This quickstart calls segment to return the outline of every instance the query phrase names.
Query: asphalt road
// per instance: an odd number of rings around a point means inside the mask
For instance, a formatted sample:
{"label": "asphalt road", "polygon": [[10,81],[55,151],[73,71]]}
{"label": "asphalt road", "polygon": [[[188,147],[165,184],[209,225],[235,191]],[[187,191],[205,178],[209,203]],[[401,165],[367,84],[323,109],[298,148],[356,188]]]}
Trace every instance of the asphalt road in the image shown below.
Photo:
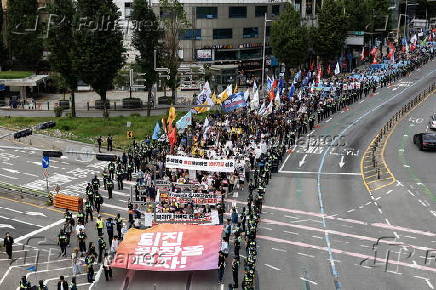
{"label": "asphalt road", "polygon": [[[364,185],[360,173],[360,162],[363,152],[377,132],[384,124],[404,103],[436,80],[435,74],[436,62],[432,62],[387,88],[379,88],[375,94],[352,105],[348,110],[339,113],[321,123],[310,136],[313,141],[328,136],[343,136],[337,143],[342,146],[324,146],[322,141],[312,146],[298,146],[289,154],[278,175],[272,179],[266,197],[262,222],[258,236],[260,243],[258,270],[261,289],[269,289],[273,284],[275,289],[431,289],[436,285],[435,264],[425,263],[426,249],[436,246],[436,230],[433,225],[434,217],[411,205],[407,200],[401,203],[396,200],[396,193],[402,189],[402,185],[395,184],[375,192],[374,197],[381,208],[375,205]],[[433,172],[428,165],[421,169],[427,173],[416,172],[417,176],[430,177]],[[389,262],[386,269],[385,257],[389,251]],[[372,249],[378,238],[391,237],[382,240]],[[374,264],[374,252],[378,248],[377,259]],[[395,140],[392,146],[397,149],[399,141]],[[388,243],[401,243],[401,245],[393,245]]]}

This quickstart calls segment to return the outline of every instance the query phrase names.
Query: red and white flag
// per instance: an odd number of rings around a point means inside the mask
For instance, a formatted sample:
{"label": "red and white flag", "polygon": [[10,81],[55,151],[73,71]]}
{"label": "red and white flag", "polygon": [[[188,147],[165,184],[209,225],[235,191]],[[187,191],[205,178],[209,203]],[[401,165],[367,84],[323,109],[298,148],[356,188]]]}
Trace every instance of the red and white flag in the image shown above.
{"label": "red and white flag", "polygon": [[366,48],[362,47],[362,51],[361,54],[360,59],[362,62],[365,58],[364,51],[365,53],[365,49]]}

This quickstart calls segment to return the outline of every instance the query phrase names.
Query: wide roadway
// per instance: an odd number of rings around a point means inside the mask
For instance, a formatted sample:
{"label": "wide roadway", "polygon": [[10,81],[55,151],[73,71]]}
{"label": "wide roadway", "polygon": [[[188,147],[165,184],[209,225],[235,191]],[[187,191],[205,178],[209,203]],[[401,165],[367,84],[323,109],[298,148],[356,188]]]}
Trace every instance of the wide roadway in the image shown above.
{"label": "wide roadway", "polygon": [[[435,247],[436,230],[432,224],[433,216],[405,203],[400,206],[395,200],[396,194],[403,186],[397,183],[374,192],[372,199],[364,185],[360,173],[360,162],[363,153],[372,139],[385,122],[411,98],[425,89],[436,80],[434,72],[436,65],[435,60],[386,88],[378,88],[376,94],[367,97],[322,122],[310,135],[312,141],[322,136],[344,136],[338,140],[339,146],[327,146],[331,141],[295,147],[270,183],[267,192],[262,220],[258,235],[260,247],[257,269],[259,274],[260,289],[434,289],[436,265],[425,264],[426,248]],[[426,173],[417,172],[418,176],[428,177],[432,173],[430,164]],[[386,266],[384,259],[389,251],[389,262]],[[391,145],[398,149],[398,139]],[[377,258],[374,263],[374,249],[377,249]],[[378,238],[386,237],[376,245]]]}

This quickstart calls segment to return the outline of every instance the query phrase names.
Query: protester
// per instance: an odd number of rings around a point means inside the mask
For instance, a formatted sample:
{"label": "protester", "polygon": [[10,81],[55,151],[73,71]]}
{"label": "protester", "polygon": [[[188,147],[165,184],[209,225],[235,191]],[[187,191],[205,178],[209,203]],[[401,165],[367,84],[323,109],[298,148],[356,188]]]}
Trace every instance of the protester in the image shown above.
{"label": "protester", "polygon": [[65,279],[64,276],[61,275],[59,278],[59,280],[57,284],[57,290],[68,290],[68,283]]}

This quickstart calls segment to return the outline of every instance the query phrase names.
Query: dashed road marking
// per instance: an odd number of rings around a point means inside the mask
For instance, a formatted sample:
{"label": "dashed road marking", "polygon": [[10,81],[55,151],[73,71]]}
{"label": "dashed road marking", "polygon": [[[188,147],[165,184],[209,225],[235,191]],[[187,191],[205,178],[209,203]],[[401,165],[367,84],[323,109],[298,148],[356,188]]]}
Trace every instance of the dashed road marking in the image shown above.
{"label": "dashed road marking", "polygon": [[316,282],[303,277],[300,277],[300,279],[306,282],[308,282],[315,285],[318,285],[318,283]]}
{"label": "dashed road marking", "polygon": [[297,254],[308,257],[313,258],[315,258],[315,256],[303,253],[299,252],[297,252]]}
{"label": "dashed road marking", "polygon": [[268,264],[266,264],[264,265],[272,269],[279,271],[280,271],[282,270],[278,268]]}

